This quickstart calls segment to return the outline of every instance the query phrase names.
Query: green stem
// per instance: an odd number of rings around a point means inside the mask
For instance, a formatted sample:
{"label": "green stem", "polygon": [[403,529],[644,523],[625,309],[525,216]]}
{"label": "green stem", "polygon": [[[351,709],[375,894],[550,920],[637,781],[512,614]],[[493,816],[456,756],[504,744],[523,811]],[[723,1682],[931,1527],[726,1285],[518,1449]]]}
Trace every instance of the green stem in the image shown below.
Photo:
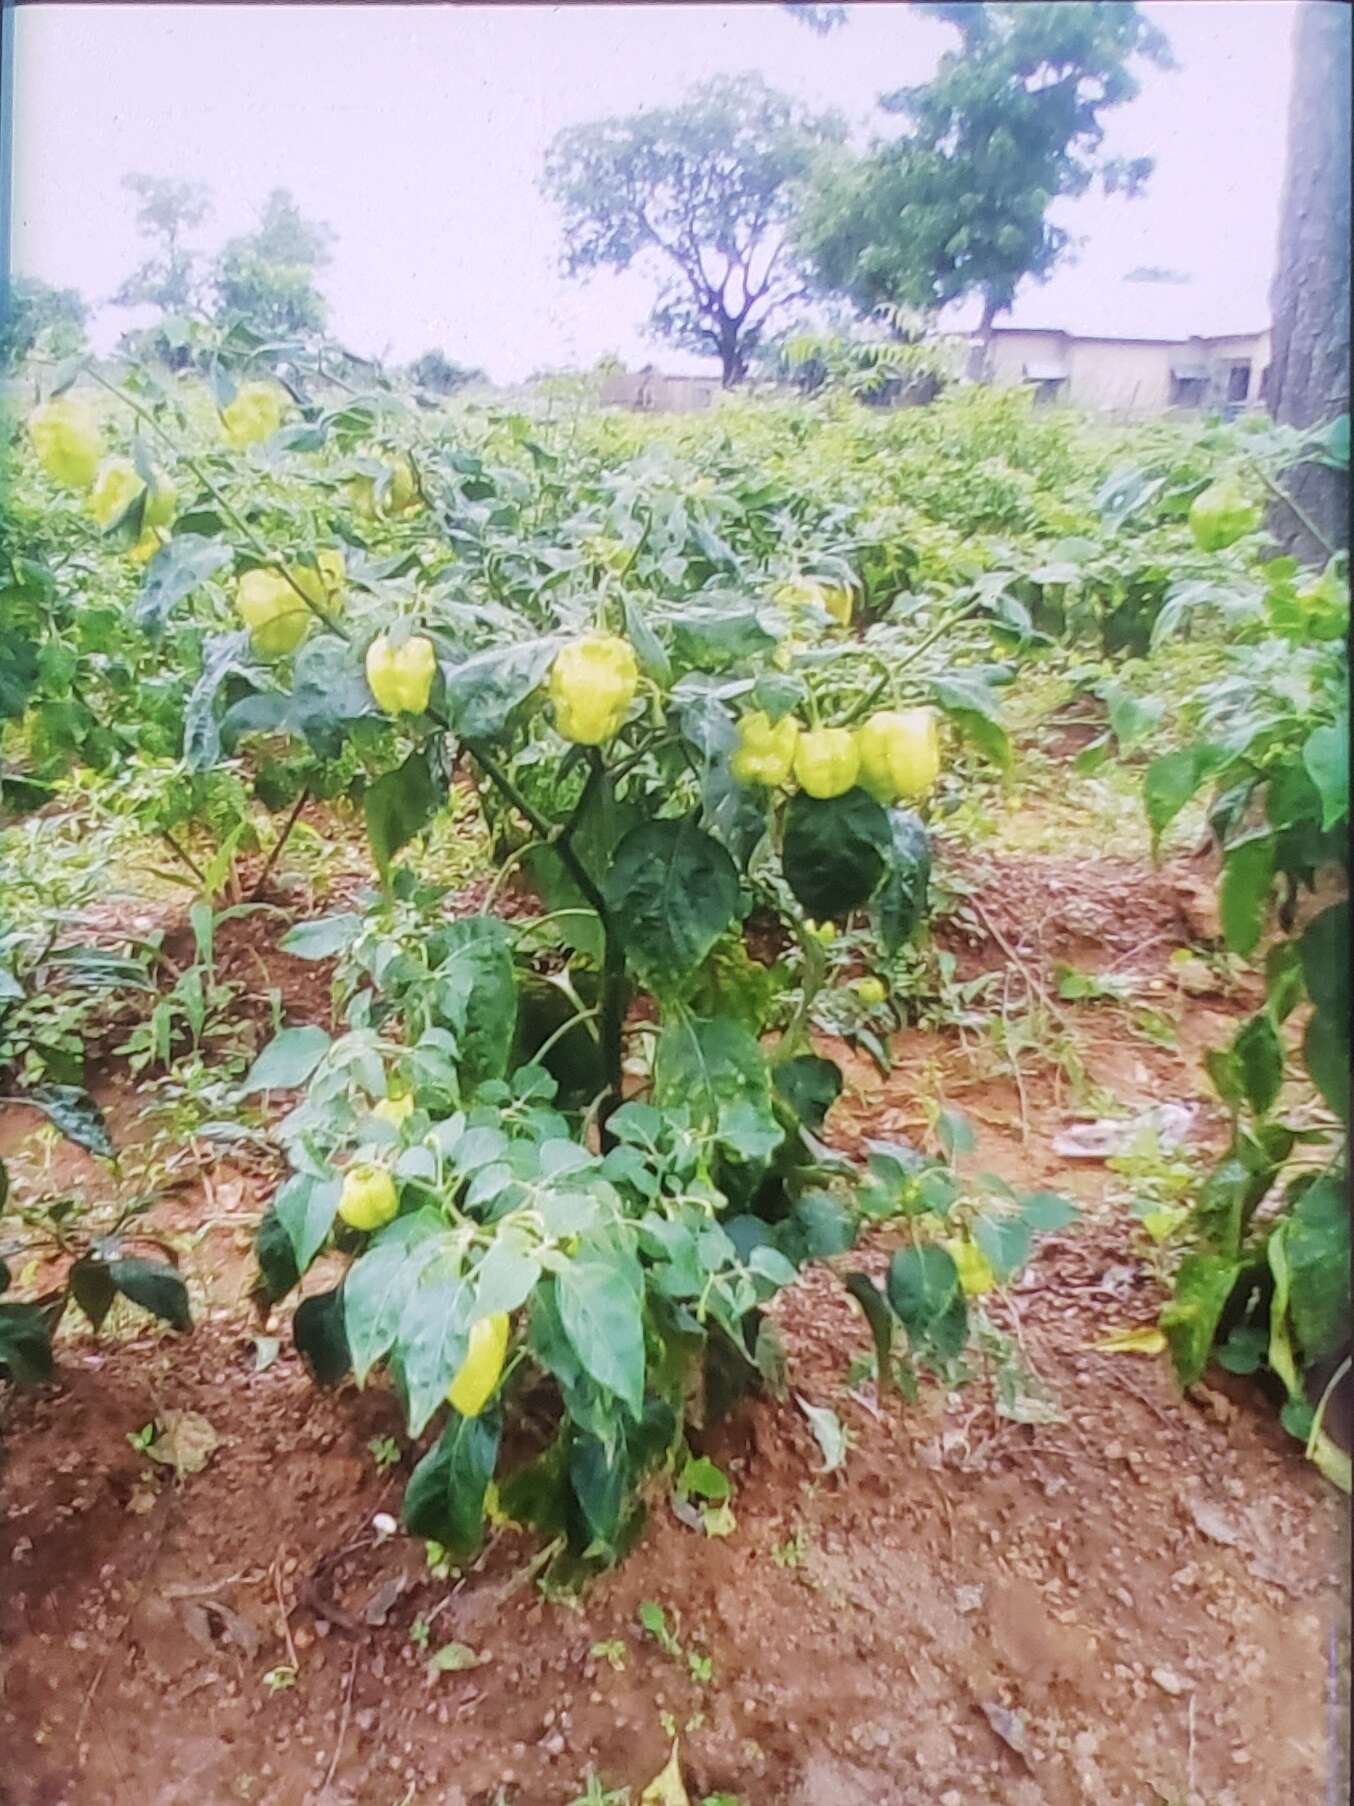
{"label": "green stem", "polygon": [[478,913],[482,916],[488,915],[510,876],[528,853],[534,850],[543,843],[538,840],[534,840],[517,849],[509,855],[491,881]]}
{"label": "green stem", "polygon": [[171,831],[167,829],[162,831],[161,838],[180,862],[206,889],[207,885],[206,874],[184,847],[175,839]]}
{"label": "green stem", "polygon": [[[844,718],[843,725],[848,725],[871,711],[876,703],[895,680],[897,674],[918,658],[963,619],[977,611],[983,604],[982,598],[974,598],[959,608],[944,615],[920,641],[891,664],[875,686]],[[866,654],[874,659],[875,654]]]}
{"label": "green stem", "polygon": [[806,1037],[812,1006],[825,981],[827,973],[827,956],[823,944],[807,930],[802,921],[797,917],[790,920],[801,949],[804,965],[800,999],[790,1023],[782,1036],[773,1056],[773,1064],[778,1064],[791,1057]]}
{"label": "green stem", "polygon": [[520,938],[533,930],[546,926],[563,917],[593,917],[596,913],[590,908],[574,907],[556,910],[537,916],[531,916],[515,921],[512,925],[515,934]]}
{"label": "green stem", "polygon": [[653,522],[653,512],[650,508],[646,512],[644,524],[640,535],[625,565],[617,575],[617,582],[623,583],[633,568],[648,538]]}
{"label": "green stem", "polygon": [[563,862],[586,899],[606,926],[611,918],[608,907],[598,887],[566,839],[561,839],[559,833],[522,794],[495,759],[478,742],[466,741],[465,746],[488,777],[543,841],[556,846]]}
{"label": "green stem", "polygon": [[600,1052],[607,1081],[607,1093],[598,1114],[602,1151],[607,1153],[615,1143],[607,1128],[610,1116],[622,1101],[622,1076],[623,1038],[626,992],[623,946],[612,922],[604,924],[604,949],[599,1029]]}
{"label": "green stem", "polygon": [[574,1014],[549,1035],[545,1041],[532,1054],[532,1063],[541,1063],[548,1052],[561,1040],[576,1027],[598,1018],[601,1012],[598,1006]]}
{"label": "green stem", "polygon": [[256,899],[260,897],[297,822],[302,809],[310,795],[309,787],[303,787],[279,837],[272,848],[262,871],[251,893],[251,898]]}

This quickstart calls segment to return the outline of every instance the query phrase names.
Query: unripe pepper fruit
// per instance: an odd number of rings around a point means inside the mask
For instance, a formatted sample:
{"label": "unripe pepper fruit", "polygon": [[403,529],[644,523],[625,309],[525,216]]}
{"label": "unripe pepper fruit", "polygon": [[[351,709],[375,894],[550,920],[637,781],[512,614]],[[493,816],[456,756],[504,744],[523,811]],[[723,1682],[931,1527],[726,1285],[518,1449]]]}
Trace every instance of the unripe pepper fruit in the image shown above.
{"label": "unripe pepper fruit", "polygon": [[363,1162],[351,1166],[344,1176],[337,1212],[344,1222],[359,1230],[370,1232],[393,1220],[398,1211],[398,1196],[393,1178],[387,1169],[377,1164]]}
{"label": "unripe pepper fruit", "polygon": [[853,734],[846,727],[809,730],[800,734],[794,757],[794,774],[801,788],[812,797],[826,799],[843,794],[856,784],[859,772],[859,758]]}
{"label": "unripe pepper fruit", "polygon": [[509,1336],[510,1323],[506,1313],[497,1313],[476,1321],[470,1330],[467,1356],[450,1385],[447,1396],[449,1404],[464,1417],[478,1416],[497,1388],[504,1364]]}
{"label": "unripe pepper fruit", "polygon": [[231,402],[221,410],[221,421],[226,440],[234,449],[241,450],[268,438],[281,427],[285,402],[281,391],[273,382],[251,381],[240,386]]}
{"label": "unripe pepper fruit", "polygon": [[387,713],[421,713],[427,709],[436,668],[435,648],[425,636],[414,636],[395,648],[384,634],[373,641],[366,655],[365,668],[368,684],[377,703]]}
{"label": "unripe pepper fruit", "polygon": [[798,721],[790,714],[773,724],[766,712],[758,710],[742,716],[738,724],[739,744],[732,757],[730,767],[735,780],[742,784],[781,788],[790,780],[801,729]]}
{"label": "unripe pepper fruit", "polygon": [[774,593],[773,599],[792,614],[807,606],[815,606],[823,610],[843,627],[850,626],[853,610],[853,596],[847,587],[811,580],[798,580],[780,585]]}
{"label": "unripe pepper fruit", "polygon": [[996,1283],[995,1273],[988,1259],[979,1247],[966,1237],[958,1237],[945,1241],[942,1245],[954,1261],[963,1291],[967,1296],[980,1296],[993,1290]]}
{"label": "unripe pepper fruit", "polygon": [[27,429],[40,465],[51,480],[67,488],[78,490],[90,488],[95,479],[102,452],[102,441],[97,417],[86,401],[62,395],[40,405],[28,416]]}
{"label": "unripe pepper fruit", "polygon": [[938,730],[932,710],[921,708],[905,711],[877,711],[857,731],[861,785],[879,802],[886,805],[901,798],[914,801],[925,797],[934,786],[940,770],[940,750]]}
{"label": "unripe pepper fruit", "polygon": [[614,636],[590,635],[564,646],[553,660],[549,680],[549,695],[554,708],[556,728],[563,738],[579,745],[602,745],[613,738],[623,724],[638,687],[639,672],[634,653],[626,641]]}
{"label": "unripe pepper fruit", "polygon": [[252,648],[260,657],[280,658],[296,650],[308,635],[312,618],[310,610],[285,575],[278,571],[260,568],[245,573],[239,580],[236,590],[236,609],[241,619],[250,630]]}
{"label": "unripe pepper fruit", "polygon": [[[109,527],[147,487],[133,460],[124,456],[105,459],[99,469],[90,497],[90,511],[101,527]],[[143,531],[168,526],[174,518],[176,495],[174,484],[156,471],[141,515]]]}
{"label": "unripe pepper fruit", "polygon": [[387,1097],[376,1103],[371,1113],[374,1118],[397,1130],[412,1114],[415,1106],[412,1095],[406,1094],[400,1097]]}

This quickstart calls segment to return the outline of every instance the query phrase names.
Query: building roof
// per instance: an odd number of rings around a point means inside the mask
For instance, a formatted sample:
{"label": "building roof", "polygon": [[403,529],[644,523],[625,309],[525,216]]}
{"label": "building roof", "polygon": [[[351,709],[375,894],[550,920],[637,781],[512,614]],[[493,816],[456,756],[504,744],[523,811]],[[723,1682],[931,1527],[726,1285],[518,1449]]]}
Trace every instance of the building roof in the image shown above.
{"label": "building roof", "polygon": [[[1128,268],[1094,267],[1088,263],[1064,265],[1044,284],[1026,281],[1018,291],[1010,311],[997,316],[996,330],[1060,331],[1075,337],[1183,343],[1193,338],[1252,336],[1268,328],[1269,312],[1262,288],[1252,283],[1233,292],[1217,279],[1206,275],[1185,281],[1129,280]],[[978,324],[979,306],[975,300],[954,311],[954,325],[971,328]]]}

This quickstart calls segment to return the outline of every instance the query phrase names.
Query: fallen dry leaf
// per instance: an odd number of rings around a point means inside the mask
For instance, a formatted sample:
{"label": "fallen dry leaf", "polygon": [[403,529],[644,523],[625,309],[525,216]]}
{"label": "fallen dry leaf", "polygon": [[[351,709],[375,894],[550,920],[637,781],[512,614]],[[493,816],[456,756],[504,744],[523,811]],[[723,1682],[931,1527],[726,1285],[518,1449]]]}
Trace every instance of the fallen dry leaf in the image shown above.
{"label": "fallen dry leaf", "polygon": [[669,1759],[663,1768],[645,1788],[640,1797],[640,1806],[691,1806],[681,1773],[678,1752],[678,1741],[674,1739]]}
{"label": "fallen dry leaf", "polygon": [[186,1601],[180,1607],[188,1633],[205,1648],[214,1652],[221,1643],[234,1647],[247,1659],[251,1660],[257,1655],[260,1644],[259,1632],[253,1622],[214,1599],[207,1599],[200,1602]]}
{"label": "fallen dry leaf", "polygon": [[1096,1352],[1138,1354],[1154,1356],[1163,1352],[1166,1347],[1166,1340],[1162,1331],[1153,1325],[1111,1331],[1091,1345]]}
{"label": "fallen dry leaf", "polygon": [[173,1469],[178,1479],[202,1471],[219,1444],[217,1432],[206,1418],[197,1412],[169,1409],[158,1415],[156,1439],[144,1450],[149,1458]]}

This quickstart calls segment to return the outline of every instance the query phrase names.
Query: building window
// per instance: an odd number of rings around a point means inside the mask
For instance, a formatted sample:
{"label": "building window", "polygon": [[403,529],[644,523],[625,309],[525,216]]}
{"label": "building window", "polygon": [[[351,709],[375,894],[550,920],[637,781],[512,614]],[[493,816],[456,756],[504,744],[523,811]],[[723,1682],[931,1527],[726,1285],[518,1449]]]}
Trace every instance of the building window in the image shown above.
{"label": "building window", "polygon": [[1170,405],[1180,407],[1201,407],[1206,399],[1207,381],[1206,373],[1200,370],[1191,369],[1187,370],[1173,370],[1171,374]]}
{"label": "building window", "polygon": [[1226,399],[1230,402],[1243,402],[1248,399],[1251,375],[1251,364],[1249,360],[1231,363],[1228,371]]}
{"label": "building window", "polygon": [[1033,391],[1034,406],[1050,406],[1064,396],[1068,379],[1066,371],[1055,365],[1025,364],[1022,371],[1024,385]]}

